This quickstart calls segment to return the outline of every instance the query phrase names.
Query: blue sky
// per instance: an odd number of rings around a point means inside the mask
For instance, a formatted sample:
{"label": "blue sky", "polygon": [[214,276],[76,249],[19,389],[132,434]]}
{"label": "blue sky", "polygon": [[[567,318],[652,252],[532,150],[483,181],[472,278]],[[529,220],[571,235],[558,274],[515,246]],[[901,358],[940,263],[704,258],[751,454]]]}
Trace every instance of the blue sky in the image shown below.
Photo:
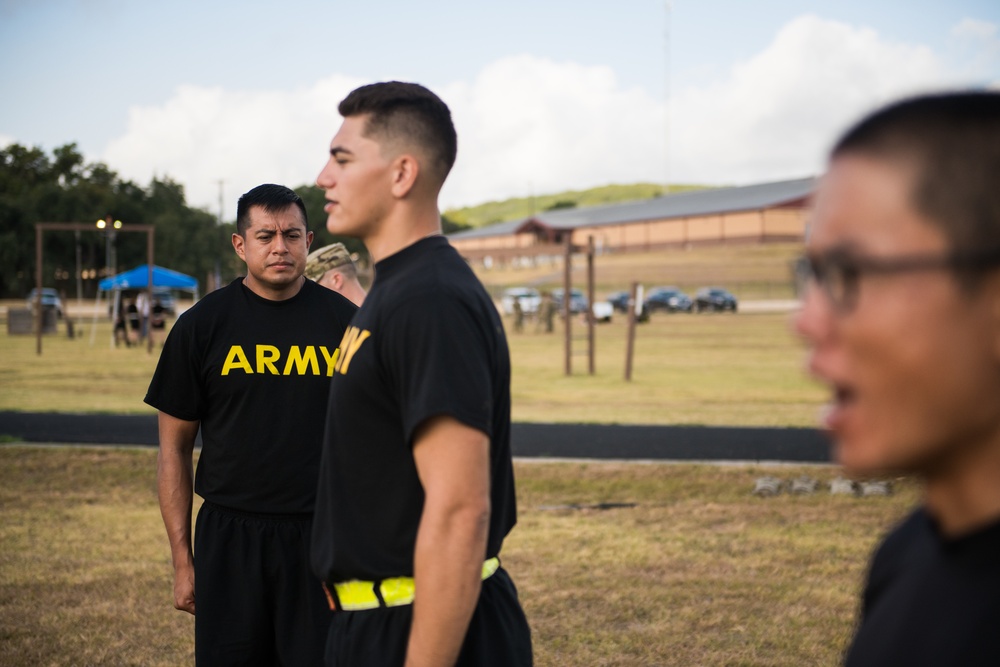
{"label": "blue sky", "polygon": [[311,183],[322,164],[326,144],[340,123],[335,104],[355,85],[392,78],[418,81],[434,89],[452,106],[460,139],[459,162],[441,197],[444,207],[606,183],[665,180],[722,184],[755,182],[817,173],[832,136],[861,113],[898,95],[945,88],[1000,85],[1000,2],[980,0],[882,0],[827,2],[766,0],[750,3],[716,0],[523,1],[331,2],[292,0],[283,3],[219,0],[142,3],[123,0],[0,0],[0,143],[17,142],[47,149],[75,141],[89,160],[102,160],[123,176],[145,185],[155,172],[184,183],[190,202],[216,211],[220,179],[230,214],[237,195],[260,182]]}

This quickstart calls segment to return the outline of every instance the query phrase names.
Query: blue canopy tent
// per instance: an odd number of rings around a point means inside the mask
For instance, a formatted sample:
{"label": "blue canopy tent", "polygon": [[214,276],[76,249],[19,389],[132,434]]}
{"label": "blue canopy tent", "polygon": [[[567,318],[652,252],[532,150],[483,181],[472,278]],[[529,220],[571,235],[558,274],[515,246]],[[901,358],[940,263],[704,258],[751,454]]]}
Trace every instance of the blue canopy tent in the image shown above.
{"label": "blue canopy tent", "polygon": [[[142,265],[131,270],[100,281],[99,286],[100,291],[108,291],[114,289],[146,289],[148,285],[149,265]],[[153,287],[162,287],[193,292],[197,299],[198,282],[195,278],[175,271],[153,265]]]}
{"label": "blue canopy tent", "polygon": [[[99,289],[94,314],[94,322],[91,329],[91,344],[93,344],[96,325],[97,314],[100,310],[101,296],[103,292],[114,291],[112,322],[116,319],[120,308],[122,290],[145,290],[149,288],[149,265],[145,264],[120,274],[101,280],[98,285]],[[198,295],[198,283],[197,279],[179,272],[154,265],[152,270],[153,280],[153,288],[177,289],[191,292],[197,301]],[[114,344],[114,334],[112,334],[112,347]]]}

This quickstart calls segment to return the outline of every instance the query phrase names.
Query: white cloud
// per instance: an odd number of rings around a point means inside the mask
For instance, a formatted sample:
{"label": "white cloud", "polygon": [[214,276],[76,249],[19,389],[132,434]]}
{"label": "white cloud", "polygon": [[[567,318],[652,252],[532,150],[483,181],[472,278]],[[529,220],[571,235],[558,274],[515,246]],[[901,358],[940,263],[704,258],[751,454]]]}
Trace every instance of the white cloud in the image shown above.
{"label": "white cloud", "polygon": [[[733,67],[723,79],[676,92],[667,121],[661,101],[642,89],[622,87],[611,69],[547,60],[530,55],[506,56],[483,69],[474,80],[436,88],[452,109],[459,135],[459,159],[441,197],[444,207],[616,182],[661,181],[665,178],[664,129],[669,122],[669,179],[676,182],[746,183],[818,173],[833,137],[862,113],[890,99],[915,92],[957,85],[959,75],[925,46],[889,42],[874,31],[805,15],[786,24],[762,53]],[[163,106],[131,108],[127,134],[110,144],[102,159],[123,175],[145,184],[153,173],[166,174],[184,184],[191,204],[217,209],[218,180],[224,178],[226,218],[232,218],[236,196],[263,181],[273,181],[295,186],[312,182],[324,162],[326,145],[340,122],[335,106],[352,88],[365,82],[334,75],[304,90],[240,92],[182,86]],[[995,26],[967,21],[956,28],[956,36],[980,41],[979,54],[996,41]]]}
{"label": "white cloud", "polygon": [[610,181],[631,182],[657,178],[657,168],[662,162],[662,104],[639,89],[621,89],[610,67],[585,67],[572,63],[557,63],[522,54],[501,60],[484,69],[471,85],[457,84],[440,92],[452,108],[459,137],[459,159],[441,198],[462,203],[475,203],[498,198],[603,184]]}
{"label": "white cloud", "polygon": [[941,63],[927,47],[886,42],[873,30],[807,16],[789,22],[763,52],[733,68],[726,80],[705,88],[681,91],[672,102],[673,171],[681,180],[747,182],[815,173],[821,169],[826,150],[839,132],[865,112],[893,98],[942,87],[948,79]]}
{"label": "white cloud", "polygon": [[336,109],[338,103],[351,90],[364,82],[340,76],[331,76],[306,89],[287,91],[226,91],[220,88],[179,87],[172,98],[162,106],[130,108],[127,134],[109,144],[102,158],[122,176],[144,184],[154,175],[170,177],[184,185],[189,203],[217,212],[220,180],[224,180],[224,217],[235,217],[235,202],[239,195],[264,182],[276,182],[295,187],[312,182],[325,162],[327,147],[340,122]]}

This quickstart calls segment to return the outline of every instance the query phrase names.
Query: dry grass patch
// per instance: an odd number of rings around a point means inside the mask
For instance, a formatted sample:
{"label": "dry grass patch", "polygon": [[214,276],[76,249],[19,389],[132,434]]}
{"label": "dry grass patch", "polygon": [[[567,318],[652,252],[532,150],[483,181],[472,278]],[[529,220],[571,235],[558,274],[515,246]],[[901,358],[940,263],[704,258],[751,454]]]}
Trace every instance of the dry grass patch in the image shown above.
{"label": "dry grass patch", "polygon": [[[521,464],[518,468],[522,520],[506,546],[506,562],[516,578],[534,630],[540,665],[768,665],[835,664],[851,632],[864,567],[875,539],[915,501],[915,490],[907,485],[896,497],[878,500],[837,497],[824,493],[806,497],[754,498],[750,493],[755,479],[766,472],[788,478],[804,473],[827,481],[836,475],[835,468],[775,468],[616,464]],[[635,508],[603,511],[544,510],[545,505],[635,502]]]}
{"label": "dry grass patch", "polygon": [[[532,628],[539,667],[571,665],[835,665],[853,625],[864,566],[876,539],[916,501],[916,489],[905,483],[892,498],[849,498],[820,493],[815,496],[758,498],[750,494],[755,478],[767,473],[788,479],[806,473],[827,483],[838,471],[831,467],[752,467],[660,464],[517,462],[520,521],[505,546],[504,561],[516,581]],[[154,483],[155,451],[139,449],[39,448],[0,445],[0,665],[175,665],[192,663],[193,619],[172,609],[169,554],[156,503]],[[558,509],[566,504],[635,503],[630,509]]]}
{"label": "dry grass patch", "polygon": [[155,496],[155,452],[150,450],[33,448],[7,446],[0,449],[0,665],[104,665],[167,666],[193,663],[193,619],[172,611],[170,562]]}

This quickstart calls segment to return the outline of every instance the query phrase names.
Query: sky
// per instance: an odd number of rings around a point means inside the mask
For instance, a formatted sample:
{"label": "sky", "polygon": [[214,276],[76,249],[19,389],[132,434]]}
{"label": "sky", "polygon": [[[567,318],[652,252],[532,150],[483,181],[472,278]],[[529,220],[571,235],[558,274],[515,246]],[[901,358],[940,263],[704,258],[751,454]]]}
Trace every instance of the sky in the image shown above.
{"label": "sky", "polygon": [[189,203],[232,220],[238,195],[261,183],[312,184],[326,159],[329,142],[341,123],[336,104],[356,86],[383,80],[418,81],[435,91],[450,106],[459,136],[459,158],[441,194],[441,209],[616,183],[646,182],[739,185],[819,175],[834,138],[864,113],[905,95],[963,88],[1000,88],[1000,3],[995,0],[756,0],[508,0],[490,3],[473,0],[375,0],[347,3],[336,0],[173,0],[161,4],[125,0],[0,0],[0,146],[14,142],[47,150],[74,142],[89,162],[100,162],[145,188],[154,176],[182,183]]}

